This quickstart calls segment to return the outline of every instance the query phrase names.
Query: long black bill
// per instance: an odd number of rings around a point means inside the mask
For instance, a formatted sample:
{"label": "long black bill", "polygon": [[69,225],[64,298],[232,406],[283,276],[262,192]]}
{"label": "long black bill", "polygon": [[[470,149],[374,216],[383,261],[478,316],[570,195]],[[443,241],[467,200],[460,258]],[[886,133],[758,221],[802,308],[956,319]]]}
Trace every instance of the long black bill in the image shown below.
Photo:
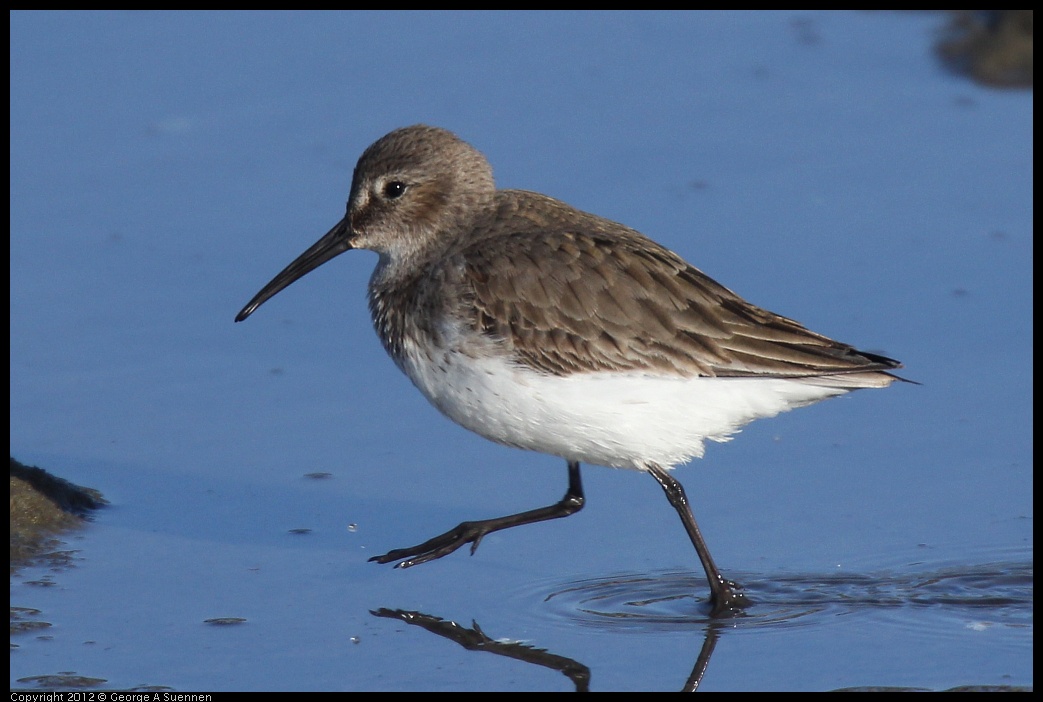
{"label": "long black bill", "polygon": [[241,322],[251,315],[259,306],[295,281],[326,262],[352,248],[349,240],[350,226],[346,217],[291,263],[258,292],[253,298],[236,316],[235,322]]}

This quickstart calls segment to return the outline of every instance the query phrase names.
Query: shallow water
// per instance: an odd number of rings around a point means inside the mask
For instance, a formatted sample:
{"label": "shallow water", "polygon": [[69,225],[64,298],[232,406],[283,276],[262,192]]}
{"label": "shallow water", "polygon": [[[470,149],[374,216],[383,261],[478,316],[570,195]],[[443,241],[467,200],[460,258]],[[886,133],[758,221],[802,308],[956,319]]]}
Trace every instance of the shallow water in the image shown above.
{"label": "shallow water", "polygon": [[[931,13],[762,12],[758,13],[14,13],[11,20],[11,453],[102,494],[111,502],[49,568],[26,568],[11,575],[11,688],[233,690],[648,690],[771,690],[1023,688],[1032,687],[1032,409],[1032,92],[985,88],[945,72],[931,52],[943,19]],[[489,155],[501,186],[537,190],[639,228],[751,301],[845,342],[903,360],[913,385],[859,392],[754,424],[678,473],[718,566],[747,589],[754,605],[735,618],[711,619],[692,547],[654,479],[637,473],[584,466],[585,508],[570,518],[489,535],[472,558],[462,551],[405,572],[367,562],[372,555],[416,543],[457,524],[551,504],[566,490],[564,462],[495,446],[456,427],[429,407],[386,357],[372,332],[363,294],[376,257],[349,253],[285,291],[242,325],[231,319],[260,286],[341,217],[357,154],[388,129],[420,120],[454,129]]]}
{"label": "shallow water", "polygon": [[[555,605],[554,610],[527,608],[534,616],[557,617],[559,625],[583,627],[607,634],[638,639],[668,633],[694,637],[701,633],[704,638],[682,690],[696,690],[706,675],[719,641],[739,636],[771,637],[774,630],[793,627],[827,628],[844,617],[843,625],[851,627],[850,617],[862,620],[854,627],[884,626],[907,630],[935,649],[965,636],[971,638],[994,627],[1007,629],[1005,636],[1031,646],[1033,587],[1032,564],[1016,562],[951,568],[933,572],[893,572],[866,574],[793,575],[787,578],[758,581],[752,573],[742,579],[755,606],[732,617],[709,617],[706,602],[694,595],[704,584],[687,573],[667,573],[592,579],[562,585],[562,589],[545,596],[545,602]],[[455,642],[467,650],[488,652],[559,671],[573,682],[578,692],[598,683],[598,672],[581,662],[537,647],[539,642],[489,638],[474,620],[469,627],[420,612],[384,609],[371,612],[378,617],[398,619]]]}
{"label": "shallow water", "polygon": [[[322,532],[234,546],[126,532],[111,524],[119,517],[105,512],[81,539],[80,561],[62,570],[25,569],[12,580],[12,603],[33,603],[37,611],[19,611],[19,631],[12,633],[12,686],[16,688],[253,689],[611,690],[732,689],[1022,688],[1031,683],[1033,581],[1031,552],[1012,550],[1001,563],[945,564],[913,560],[878,569],[839,568],[826,572],[732,572],[754,604],[731,617],[710,617],[705,580],[688,570],[658,570],[573,578],[547,574],[569,560],[552,555],[530,568],[519,564],[511,551],[572,546],[565,520],[549,534],[518,532],[483,546],[474,557],[458,555],[406,571],[377,566],[329,544]],[[132,573],[116,555],[125,550],[164,553],[163,561],[146,561]]]}

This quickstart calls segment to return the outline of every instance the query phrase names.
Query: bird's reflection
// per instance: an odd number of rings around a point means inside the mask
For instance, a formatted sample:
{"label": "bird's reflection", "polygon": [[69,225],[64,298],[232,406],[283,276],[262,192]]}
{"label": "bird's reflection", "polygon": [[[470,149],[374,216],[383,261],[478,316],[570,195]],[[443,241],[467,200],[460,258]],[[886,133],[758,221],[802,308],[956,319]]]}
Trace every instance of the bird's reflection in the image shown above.
{"label": "bird's reflection", "polygon": [[455,642],[468,650],[477,651],[484,651],[559,671],[572,681],[577,692],[589,691],[590,668],[572,659],[516,641],[490,639],[473,620],[470,629],[456,622],[420,612],[395,609],[381,608],[370,612],[377,617],[396,619],[421,628]]}
{"label": "bird's reflection", "polygon": [[[558,671],[565,675],[574,685],[577,692],[588,692],[591,674],[589,667],[571,658],[553,653],[521,642],[504,639],[491,639],[473,619],[470,629],[454,621],[421,612],[398,609],[381,608],[370,612],[375,616],[399,620],[422,628],[432,633],[455,642],[468,650],[488,652]],[[681,691],[696,691],[706,671],[709,661],[717,642],[722,623],[710,620],[705,630],[705,637],[691,673]]]}
{"label": "bird's reflection", "polygon": [[[758,605],[736,612],[726,619],[710,614],[692,593],[697,577],[689,571],[588,578],[553,584],[537,584],[531,595],[541,601],[541,615],[562,622],[605,632],[639,634],[645,638],[628,640],[626,646],[639,646],[662,634],[690,641],[695,661],[682,691],[696,691],[702,684],[717,642],[725,629],[761,630],[766,635],[783,628],[832,626],[843,617],[870,612],[897,612],[905,624],[915,620],[920,627],[942,626],[948,632],[953,617],[981,621],[1000,621],[1019,630],[1032,630],[1034,597],[1032,552],[1018,550],[1018,560],[926,568],[919,562],[908,568],[868,572],[854,570],[825,573],[739,574]],[[588,667],[575,659],[507,638],[491,638],[473,621],[470,628],[426,613],[396,609],[380,609],[372,612],[375,616],[400,620],[452,640],[469,650],[485,651],[559,671],[570,679],[577,691],[589,691],[592,673]],[[662,688],[678,684],[684,672],[663,673]],[[925,608],[934,613],[931,619],[909,619]],[[868,685],[858,689],[879,690],[888,688]],[[966,689],[984,690],[987,686],[972,685]],[[649,670],[640,673],[647,682]]]}

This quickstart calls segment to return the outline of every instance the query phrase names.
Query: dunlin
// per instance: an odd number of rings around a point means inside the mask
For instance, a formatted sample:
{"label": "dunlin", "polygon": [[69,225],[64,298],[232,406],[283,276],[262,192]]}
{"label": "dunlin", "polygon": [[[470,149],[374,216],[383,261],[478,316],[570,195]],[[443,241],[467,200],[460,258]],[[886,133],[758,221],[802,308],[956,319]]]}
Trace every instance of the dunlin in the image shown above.
{"label": "dunlin", "polygon": [[442,557],[470,542],[472,554],[485,534],[510,527],[567,516],[584,506],[579,463],[641,470],[652,474],[677,512],[707,574],[712,612],[723,613],[749,604],[740,586],[723,577],[712,559],[680,483],[669,472],[673,466],[703,455],[705,440],[725,441],[748,422],[858,389],[888,387],[901,363],[813,333],[794,321],[751,304],[641,233],[538,193],[496,189],[490,164],[479,151],[444,129],[418,125],[392,131],[366,149],[355,167],[345,217],[266,285],[235,317],[241,322],[273,295],[325,262],[350,249],[374,250],[380,257],[369,284],[369,306],[377,334],[395,363],[434,406],[458,424],[498,443],[558,456],[568,463],[568,489],[560,503],[500,518],[466,522],[415,547],[394,550],[370,560],[407,567]]}

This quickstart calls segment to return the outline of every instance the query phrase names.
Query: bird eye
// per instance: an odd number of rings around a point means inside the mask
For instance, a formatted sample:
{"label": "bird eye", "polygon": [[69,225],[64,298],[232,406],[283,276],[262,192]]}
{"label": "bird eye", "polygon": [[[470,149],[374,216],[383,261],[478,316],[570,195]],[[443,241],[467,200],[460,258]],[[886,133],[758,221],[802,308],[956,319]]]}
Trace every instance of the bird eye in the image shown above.
{"label": "bird eye", "polygon": [[383,192],[388,199],[395,199],[403,195],[407,188],[406,184],[400,181],[390,181],[384,185]]}

